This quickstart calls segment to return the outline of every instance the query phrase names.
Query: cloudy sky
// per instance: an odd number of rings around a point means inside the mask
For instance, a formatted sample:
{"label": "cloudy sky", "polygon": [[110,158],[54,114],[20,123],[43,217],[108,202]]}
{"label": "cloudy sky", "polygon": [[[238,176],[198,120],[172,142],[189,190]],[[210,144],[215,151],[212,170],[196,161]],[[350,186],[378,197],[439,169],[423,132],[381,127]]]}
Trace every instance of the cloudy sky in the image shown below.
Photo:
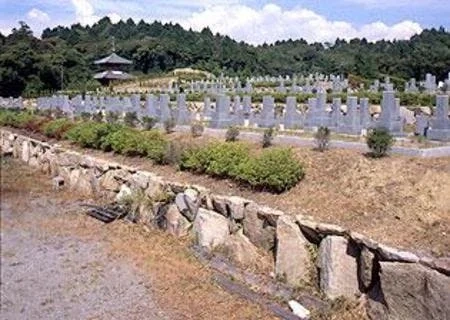
{"label": "cloudy sky", "polygon": [[381,39],[406,39],[425,28],[443,26],[450,31],[450,0],[274,0],[269,1],[247,0],[110,0],[0,0],[0,32],[6,34],[21,21],[27,22],[38,36],[45,27],[52,27],[58,25],[68,25],[78,22],[82,24],[92,24],[105,15],[109,15],[113,22],[131,17],[137,22],[141,19],[150,22],[154,20],[178,22],[185,27],[200,30],[207,25],[213,31],[228,35],[235,39],[257,44],[290,38],[294,39],[303,38],[308,41],[333,42],[337,37],[344,38],[365,37],[371,41]]}

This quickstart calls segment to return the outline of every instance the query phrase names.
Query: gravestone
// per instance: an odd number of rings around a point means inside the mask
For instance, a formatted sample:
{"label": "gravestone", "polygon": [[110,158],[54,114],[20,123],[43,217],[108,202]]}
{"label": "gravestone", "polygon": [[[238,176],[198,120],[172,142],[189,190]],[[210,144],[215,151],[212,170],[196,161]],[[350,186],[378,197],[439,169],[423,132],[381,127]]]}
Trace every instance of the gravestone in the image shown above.
{"label": "gravestone", "polygon": [[426,136],[429,125],[429,118],[427,115],[421,114],[420,115],[416,115],[415,134],[416,135],[422,136]]}
{"label": "gravestone", "polygon": [[154,119],[159,119],[160,117],[160,113],[156,106],[156,99],[154,95],[150,94],[146,96],[146,99],[144,107],[146,116],[150,117]]}
{"label": "gravestone", "polygon": [[274,127],[276,123],[275,120],[275,105],[274,98],[270,96],[264,96],[263,99],[263,106],[260,114],[259,114],[257,122],[259,127],[270,128],[270,127]]}
{"label": "gravestone", "polygon": [[427,132],[427,137],[432,140],[446,141],[450,141],[450,120],[448,115],[449,113],[449,95],[438,95],[436,98],[436,105],[435,114],[430,122],[430,127]]}
{"label": "gravestone", "polygon": [[321,92],[317,94],[316,98],[310,98],[308,101],[308,110],[306,114],[305,127],[309,128],[313,128],[322,126],[326,127],[330,127],[331,118],[329,114],[326,110],[326,100],[327,96],[325,92]]}
{"label": "gravestone", "polygon": [[206,119],[210,119],[211,118],[214,111],[214,110],[212,107],[210,98],[207,96],[205,96],[204,101],[203,113],[203,117]]}
{"label": "gravestone", "polygon": [[169,106],[170,102],[170,96],[167,94],[161,94],[159,98],[159,106],[161,117],[160,116],[160,120],[163,124],[166,121],[170,119],[173,119],[172,111]]}
{"label": "gravestone", "polygon": [[234,125],[243,126],[245,123],[245,117],[243,108],[241,105],[240,96],[236,95],[234,98],[233,105],[233,121]]}
{"label": "gravestone", "polygon": [[403,135],[403,124],[402,120],[400,116],[399,104],[398,100],[396,100],[394,91],[384,91],[381,106],[381,111],[380,115],[375,124],[375,127],[380,128],[386,128],[392,135],[401,136]]}
{"label": "gravestone", "polygon": [[330,124],[329,128],[337,131],[339,124],[342,120],[341,104],[342,106],[341,98],[333,98],[332,103],[332,107]]}
{"label": "gravestone", "polygon": [[360,101],[360,123],[361,129],[369,129],[371,126],[371,116],[369,108],[369,99],[367,98],[361,98]]}
{"label": "gravestone", "polygon": [[295,97],[287,97],[286,101],[286,105],[283,124],[285,129],[298,129],[303,125],[302,121],[303,119],[302,115],[297,109],[297,102]]}
{"label": "gravestone", "polygon": [[186,95],[184,94],[179,94],[177,97],[177,118],[176,116],[177,125],[186,125],[190,124],[191,119],[191,115],[187,107],[186,100]]}
{"label": "gravestone", "polygon": [[220,129],[227,128],[232,125],[232,119],[230,113],[230,100],[229,96],[223,95],[218,95],[216,98],[216,108],[212,115],[209,125],[212,128]]}
{"label": "gravestone", "polygon": [[349,96],[347,99],[347,110],[346,115],[341,118],[342,119],[338,125],[338,132],[348,134],[355,135],[359,135],[361,132],[360,121],[360,117],[358,107],[358,101],[357,97]]}

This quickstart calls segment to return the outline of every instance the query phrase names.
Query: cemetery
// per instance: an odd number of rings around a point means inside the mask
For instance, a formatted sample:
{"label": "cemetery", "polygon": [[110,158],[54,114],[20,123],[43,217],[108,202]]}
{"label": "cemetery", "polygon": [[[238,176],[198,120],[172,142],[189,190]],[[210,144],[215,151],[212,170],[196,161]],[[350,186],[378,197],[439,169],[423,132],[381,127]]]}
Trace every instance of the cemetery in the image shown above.
{"label": "cemetery", "polygon": [[[38,40],[23,21],[6,36],[0,37],[0,123],[0,150],[2,166],[2,217],[8,221],[1,231],[14,234],[12,251],[25,234],[36,243],[46,238],[35,253],[50,274],[59,256],[69,261],[60,250],[67,245],[76,259],[81,270],[96,268],[93,281],[82,278],[73,282],[96,290],[88,299],[100,302],[100,316],[127,302],[139,309],[119,318],[142,318],[143,311],[151,319],[194,319],[397,320],[446,319],[450,313],[450,75],[446,47],[450,38],[444,28],[428,30],[407,40],[336,39],[334,43],[290,39],[255,45],[236,41],[206,28],[201,31],[185,30],[178,24],[127,20],[112,24],[109,16],[91,25],[46,28]],[[96,285],[102,271],[100,260],[111,261],[114,249],[139,252],[135,268],[109,267],[107,282]],[[110,253],[90,256],[94,249],[78,250],[73,243],[87,236],[95,242],[115,242]],[[40,232],[51,218],[53,227],[63,225],[80,233],[61,239]],[[22,268],[18,256],[8,251],[8,272]],[[150,266],[149,278],[157,278],[155,287],[140,279],[142,266]],[[179,313],[174,317],[163,317],[157,307],[163,304]],[[53,300],[42,297],[39,306],[51,315]],[[154,289],[166,300],[149,301]],[[8,300],[8,311],[16,312],[14,304],[20,298]],[[44,277],[44,287],[59,276]],[[84,9],[96,18],[88,0]],[[139,251],[143,241],[152,250]],[[210,312],[218,304],[221,315]],[[47,250],[57,257],[44,258]],[[113,40],[111,53],[103,55]],[[38,293],[34,279],[29,284]],[[21,225],[34,225],[28,230]]]}
{"label": "cemetery", "polygon": [[[152,118],[161,125],[169,119],[173,119],[178,127],[188,126],[194,121],[203,122],[206,127],[217,129],[226,129],[231,126],[237,126],[245,130],[272,128],[288,133],[297,132],[302,133],[313,132],[320,127],[328,127],[333,134],[358,137],[366,135],[369,130],[375,128],[387,128],[392,135],[401,139],[410,136],[425,137],[429,140],[444,143],[450,141],[449,95],[437,93],[434,97],[434,110],[431,115],[431,108],[412,108],[404,107],[394,91],[383,91],[380,106],[371,104],[369,99],[348,94],[343,102],[341,97],[333,97],[322,91],[312,95],[303,103],[297,102],[296,96],[286,96],[284,103],[277,103],[272,95],[264,94],[261,102],[253,102],[251,95],[226,94],[215,88],[213,93],[204,96],[203,102],[187,101],[187,93],[135,94],[119,96],[115,95],[76,95],[71,98],[65,95],[57,95],[37,98],[31,107],[37,110],[52,112],[60,111],[70,118],[85,116],[90,117],[98,113],[104,118],[109,114],[115,114],[118,121],[127,114],[134,114],[140,122],[145,117]],[[0,98],[0,106],[4,108],[24,109],[24,99]]]}

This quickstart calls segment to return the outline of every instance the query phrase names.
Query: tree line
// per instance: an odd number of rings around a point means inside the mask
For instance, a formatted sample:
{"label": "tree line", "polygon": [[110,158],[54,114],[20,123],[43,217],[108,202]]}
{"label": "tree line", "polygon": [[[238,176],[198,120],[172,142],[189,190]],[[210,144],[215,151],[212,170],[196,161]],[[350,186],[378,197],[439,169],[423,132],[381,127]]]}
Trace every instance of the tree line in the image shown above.
{"label": "tree line", "polygon": [[424,30],[421,34],[413,36],[410,40],[369,42],[365,39],[337,40],[333,43],[308,43],[304,40],[286,40],[255,46],[236,41],[227,36],[212,33],[210,29],[206,28],[199,32],[184,29],[178,24],[155,22],[147,23],[142,20],[136,23],[131,19],[114,24],[106,17],[91,26],[83,26],[76,24],[69,27],[61,26],[52,29],[48,28],[43,31],[41,38],[36,38],[26,23],[22,22],[7,36],[0,34],[0,96],[32,95],[62,89],[86,91],[98,85],[92,78],[94,72],[99,70],[92,62],[111,53],[112,36],[118,54],[135,62],[130,71],[137,75],[164,73],[177,68],[192,67],[215,73],[244,78],[253,75],[284,75],[318,73],[350,75],[364,79],[375,79],[388,75],[399,84],[410,78],[423,79],[428,72],[436,75],[438,80],[444,80],[450,71],[450,33],[443,28]]}

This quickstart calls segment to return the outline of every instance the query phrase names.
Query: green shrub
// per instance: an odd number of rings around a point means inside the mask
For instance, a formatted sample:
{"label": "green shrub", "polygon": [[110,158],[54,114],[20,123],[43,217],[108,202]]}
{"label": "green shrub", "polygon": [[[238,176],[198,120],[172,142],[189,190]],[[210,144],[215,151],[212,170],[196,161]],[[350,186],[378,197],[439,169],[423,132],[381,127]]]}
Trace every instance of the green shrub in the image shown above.
{"label": "green shrub", "polygon": [[145,156],[160,164],[163,163],[163,159],[167,149],[168,144],[169,144],[166,138],[159,131],[155,130],[151,130],[149,131],[145,131],[140,133],[141,137],[141,142],[142,144],[139,149],[142,153]]}
{"label": "green shrub", "polygon": [[196,121],[191,124],[191,133],[193,137],[198,137],[202,136],[202,135],[204,131],[204,127],[203,123],[199,121]]}
{"label": "green shrub", "polygon": [[17,121],[17,113],[9,110],[2,110],[0,113],[0,125],[5,126],[11,126],[15,127],[15,125]]}
{"label": "green shrub", "polygon": [[195,173],[205,173],[209,160],[208,147],[193,147],[188,149],[182,153],[180,161],[180,170],[186,170],[191,171]]}
{"label": "green shrub", "polygon": [[120,154],[132,156],[137,155],[144,155],[142,143],[143,144],[142,138],[139,132],[130,128],[123,127],[106,135],[102,141],[101,147],[104,151],[109,149],[115,152]]}
{"label": "green shrub", "polygon": [[271,127],[264,130],[264,132],[262,142],[262,148],[268,148],[268,147],[272,146],[272,142],[274,138],[275,134],[275,131],[273,127]]}
{"label": "green shrub", "polygon": [[238,140],[238,135],[239,137],[240,132],[239,128],[235,126],[231,126],[227,129],[225,139],[226,142],[233,142]]}
{"label": "green shrub", "polygon": [[46,136],[51,138],[62,139],[65,134],[68,130],[74,126],[73,122],[65,118],[60,118],[62,119],[58,119],[47,122],[42,128],[43,132]]}
{"label": "green shrub", "polygon": [[325,127],[321,126],[315,134],[314,136],[317,149],[317,150],[322,152],[326,150],[328,148],[330,137],[330,131],[328,127]]}
{"label": "green shrub", "polygon": [[69,140],[78,144],[82,147],[93,148],[99,149],[102,145],[104,139],[107,135],[120,128],[119,126],[116,126],[105,123],[87,122],[83,122],[76,125],[69,130],[65,133],[65,138],[70,139]]}
{"label": "green shrub", "polygon": [[249,158],[248,161],[242,163],[239,169],[239,179],[243,182],[255,188],[278,193],[288,190],[297,184],[304,176],[304,172],[303,168],[294,157],[290,149],[284,148],[273,148],[275,149],[264,150],[262,154],[256,158]]}
{"label": "green shrub", "polygon": [[142,123],[144,131],[145,130],[149,130],[153,129],[156,124],[157,124],[158,120],[158,119],[152,117],[146,116],[145,115],[142,119]]}
{"label": "green shrub", "polygon": [[219,177],[237,177],[239,173],[239,167],[241,163],[247,161],[249,154],[249,148],[247,145],[240,143],[221,143],[208,146],[208,161],[206,169],[206,173]]}
{"label": "green shrub", "polygon": [[389,151],[394,143],[394,139],[393,137],[386,128],[376,128],[371,130],[370,130],[368,134],[366,139],[367,145],[371,151],[370,156],[376,158],[385,157]]}
{"label": "green shrub", "polygon": [[193,148],[186,151],[181,158],[180,168],[184,170],[189,170],[198,173],[202,173],[204,172],[213,176],[225,178],[228,177],[234,178],[238,176],[240,163],[247,161],[249,154],[249,149],[247,145],[239,143],[224,143],[211,144],[205,147]]}
{"label": "green shrub", "polygon": [[30,112],[24,111],[0,110],[0,126],[9,126],[17,128],[24,129],[35,132],[40,132],[42,127],[45,123],[49,121],[49,119],[41,116],[38,116]]}

